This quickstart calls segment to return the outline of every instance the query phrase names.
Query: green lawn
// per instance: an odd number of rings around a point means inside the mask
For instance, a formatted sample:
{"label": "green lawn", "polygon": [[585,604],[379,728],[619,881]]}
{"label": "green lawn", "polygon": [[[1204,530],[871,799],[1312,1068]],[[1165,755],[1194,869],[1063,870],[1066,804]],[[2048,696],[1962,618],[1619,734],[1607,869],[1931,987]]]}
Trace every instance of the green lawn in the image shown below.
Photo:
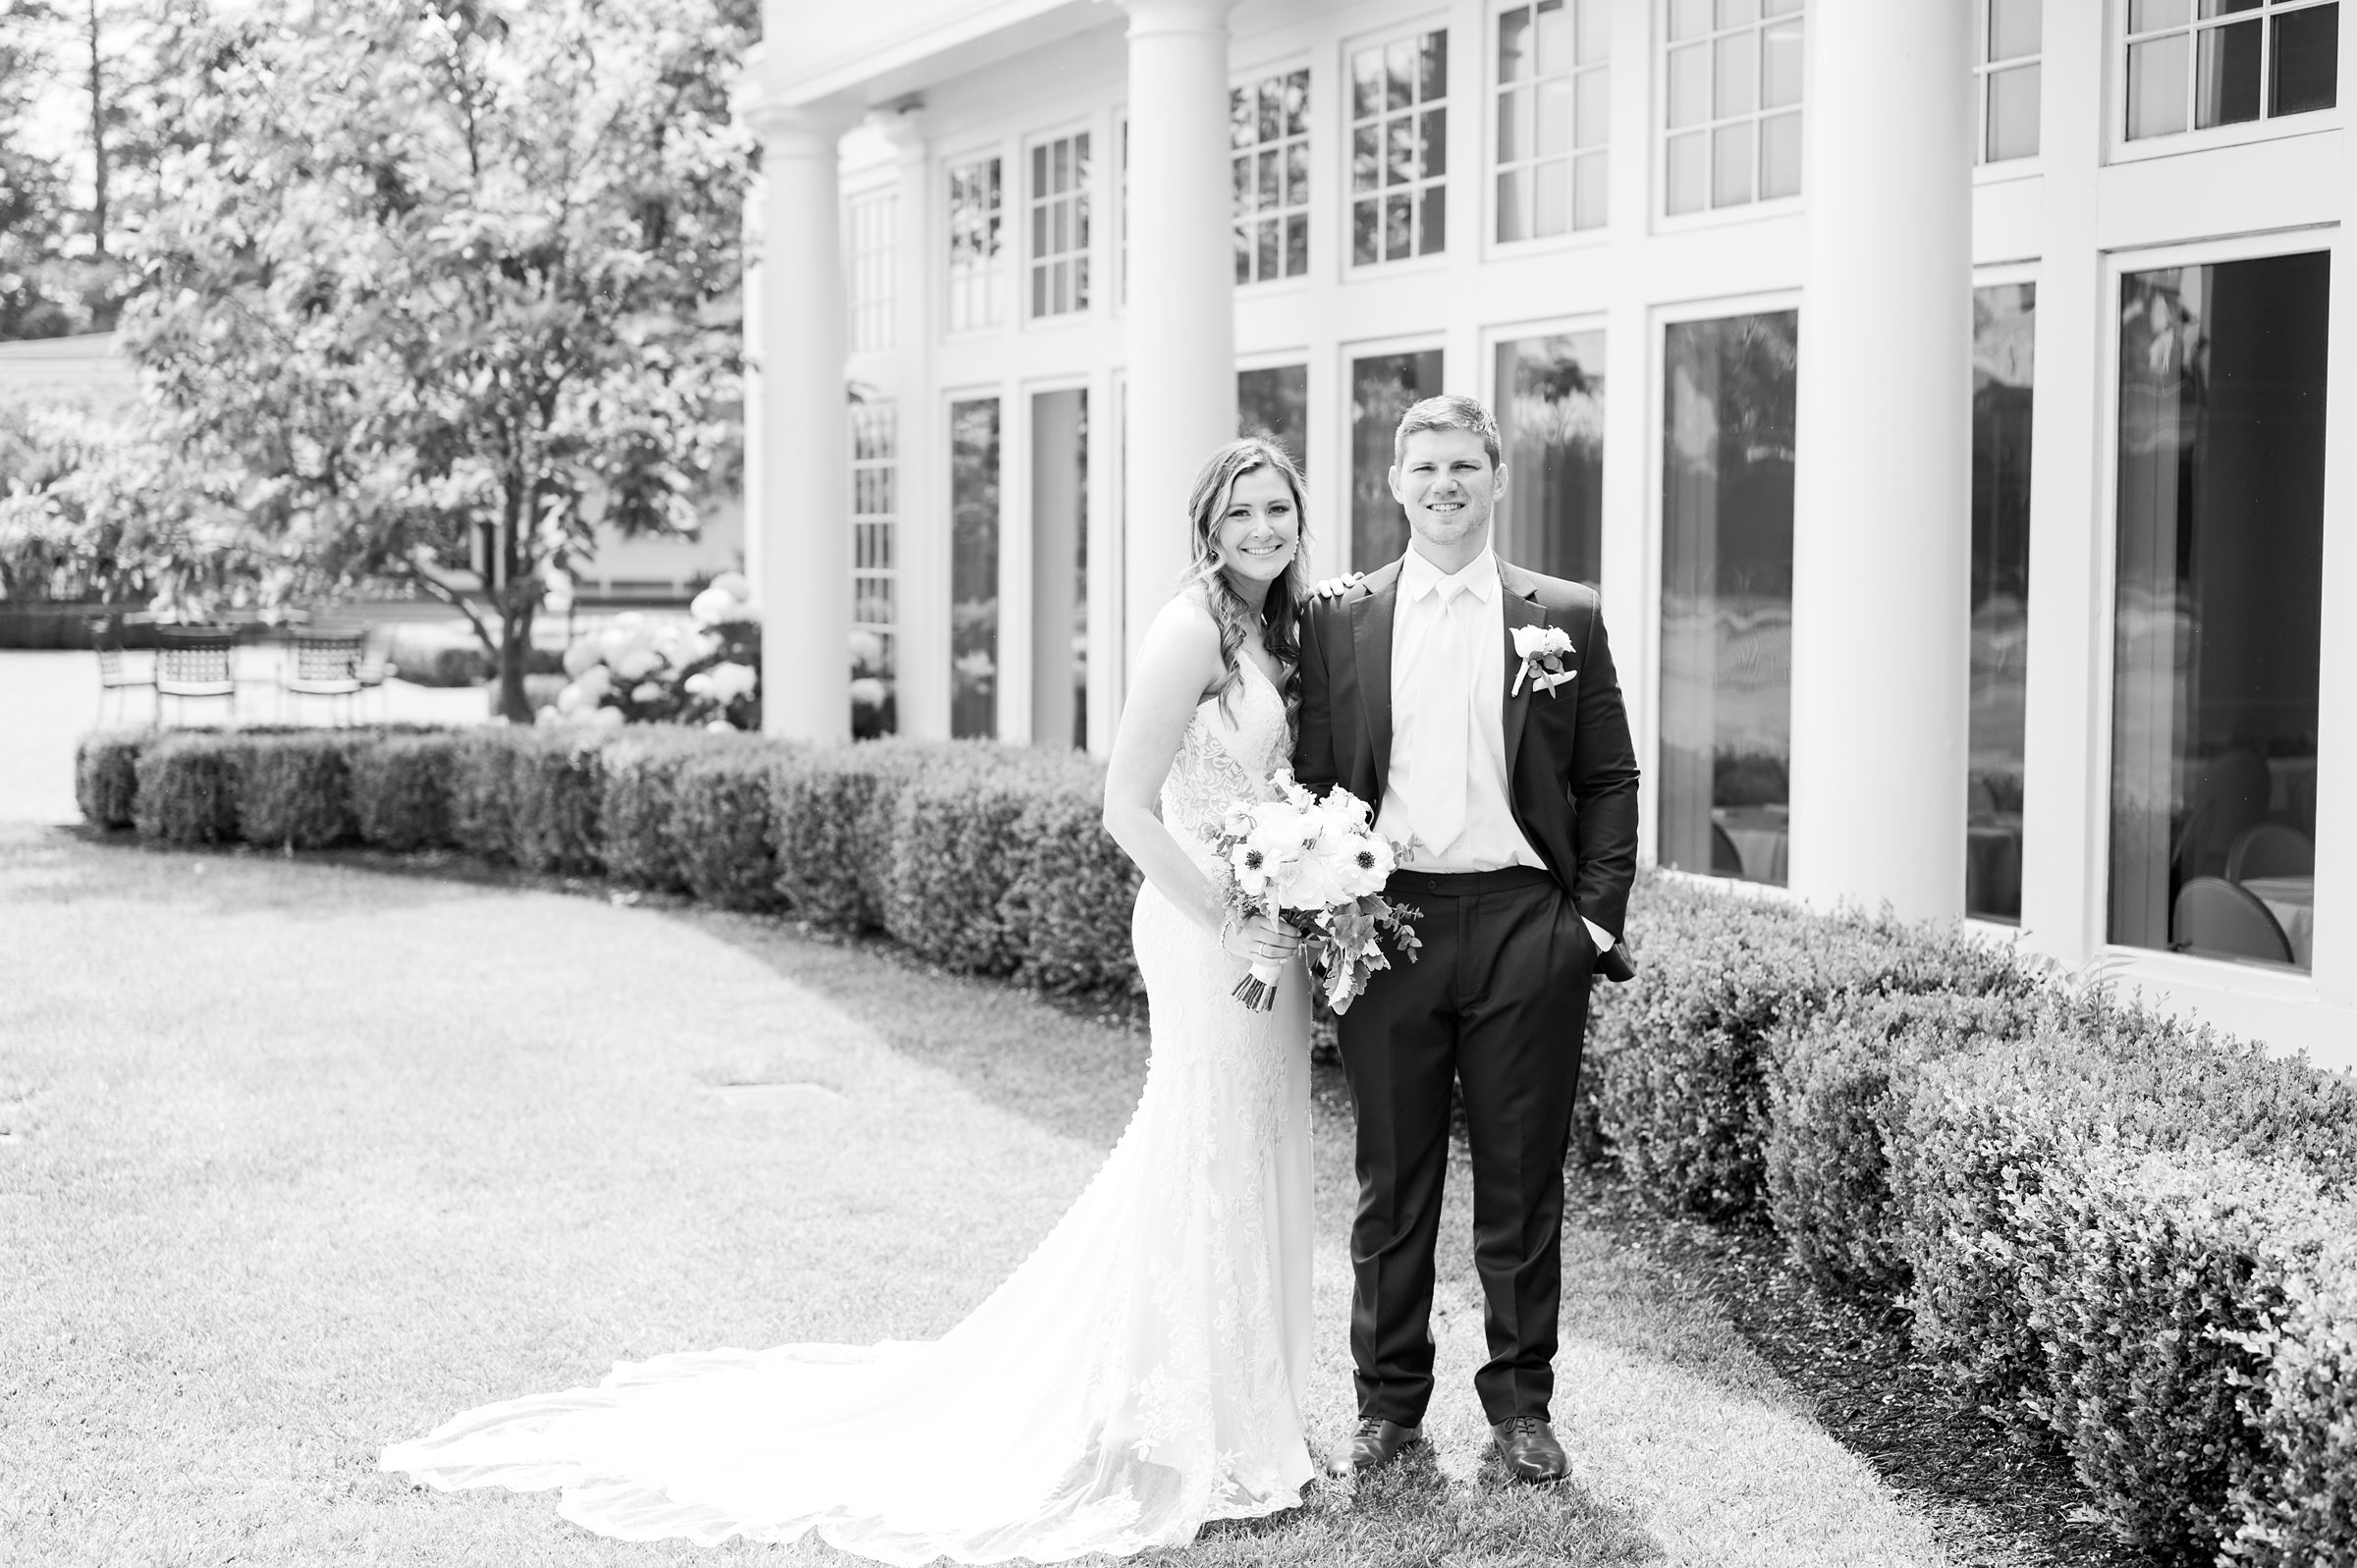
{"label": "green lawn", "polygon": [[[1084,1182],[1126,1119],[1143,1072],[1145,1041],[999,986],[930,975],[872,949],[814,942],[778,923],[262,856],[164,852],[0,825],[0,1563],[537,1564],[841,1560],[822,1550],[609,1543],[559,1521],[547,1496],[427,1492],[375,1471],[377,1450],[474,1403],[599,1379],[610,1363],[686,1347],[934,1335],[954,1323],[1018,1261]],[[1328,1484],[1295,1515],[1209,1534],[1171,1564],[1931,1564],[1945,1561],[1928,1525],[1825,1434],[1719,1318],[1578,1228],[1571,1231],[1557,1416],[1576,1473],[1545,1491],[1507,1486],[1488,1468],[1469,1378],[1483,1351],[1462,1203],[1445,1231],[1433,1454],[1358,1489]],[[1320,1080],[1318,1445],[1347,1431],[1347,1108],[1338,1080]],[[978,1412],[941,1411],[944,1440],[974,1430]]]}

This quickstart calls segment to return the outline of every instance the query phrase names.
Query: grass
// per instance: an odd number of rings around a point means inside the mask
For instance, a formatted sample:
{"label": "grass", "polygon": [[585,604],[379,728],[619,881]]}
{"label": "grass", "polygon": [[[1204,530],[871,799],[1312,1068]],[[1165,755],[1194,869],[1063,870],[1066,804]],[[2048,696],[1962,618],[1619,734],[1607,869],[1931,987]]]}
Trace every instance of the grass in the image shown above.
{"label": "grass", "polygon": [[[547,1496],[428,1492],[375,1470],[378,1449],[489,1398],[595,1380],[612,1362],[697,1346],[938,1335],[1012,1269],[1086,1180],[1127,1117],[1145,1067],[1141,1035],[999,986],[935,975],[868,946],[813,941],[777,922],[313,862],[93,844],[63,832],[0,828],[0,1560],[65,1564],[842,1562],[824,1549],[611,1543],[559,1521]],[[1573,1456],[1573,1480],[1543,1491],[1507,1485],[1488,1463],[1469,1378],[1484,1354],[1461,1170],[1444,1235],[1431,1453],[1358,1487],[1323,1483],[1293,1514],[1209,1531],[1169,1565],[1930,1564],[1945,1560],[1924,1520],[1829,1436],[1718,1312],[1592,1230],[1570,1229],[1557,1419]],[[1348,1105],[1332,1074],[1319,1077],[1318,1341],[1310,1423],[1321,1449],[1347,1432]],[[987,1437],[986,1413],[938,1412],[943,1445]]]}

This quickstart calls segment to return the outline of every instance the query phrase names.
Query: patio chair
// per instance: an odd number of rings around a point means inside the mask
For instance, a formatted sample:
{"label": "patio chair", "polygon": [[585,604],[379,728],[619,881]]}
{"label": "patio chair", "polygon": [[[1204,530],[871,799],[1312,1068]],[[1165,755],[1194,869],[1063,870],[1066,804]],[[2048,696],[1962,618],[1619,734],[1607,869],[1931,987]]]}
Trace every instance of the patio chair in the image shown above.
{"label": "patio chair", "polygon": [[107,722],[107,699],[113,697],[116,722],[125,722],[130,691],[147,689],[155,702],[156,679],[152,665],[144,675],[134,674],[128,666],[125,650],[103,620],[90,622],[93,635],[92,645],[97,657],[101,686],[99,715],[102,728]]}
{"label": "patio chair", "polygon": [[297,631],[290,634],[279,679],[282,707],[287,696],[327,698],[333,719],[340,698],[347,723],[351,721],[362,685],[358,676],[364,632],[334,632]]}
{"label": "patio chair", "polygon": [[2224,872],[2227,880],[2238,884],[2256,877],[2313,876],[2315,871],[2315,846],[2309,837],[2294,826],[2277,822],[2265,822],[2251,826],[2238,835],[2228,852]]}
{"label": "patio chair", "polygon": [[165,721],[164,697],[176,699],[172,714],[177,717],[190,699],[227,699],[233,721],[237,715],[237,685],[233,667],[235,630],[227,626],[159,626],[155,680],[159,724]]}
{"label": "patio chair", "polygon": [[2295,960],[2288,937],[2264,902],[2247,889],[2220,878],[2196,877],[2184,884],[2175,898],[2171,922],[2171,949],[2205,955],[2246,957],[2289,965]]}

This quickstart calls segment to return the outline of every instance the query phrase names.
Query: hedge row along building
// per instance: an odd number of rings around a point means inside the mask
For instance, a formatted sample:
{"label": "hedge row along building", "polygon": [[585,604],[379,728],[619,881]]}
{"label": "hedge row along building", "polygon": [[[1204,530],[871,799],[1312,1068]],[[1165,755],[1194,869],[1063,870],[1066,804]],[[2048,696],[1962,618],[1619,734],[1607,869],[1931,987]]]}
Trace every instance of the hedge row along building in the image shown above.
{"label": "hedge row along building", "polygon": [[769,610],[770,725],[808,736],[876,729],[1103,749],[1118,718],[1125,658],[1183,564],[1183,487],[1203,453],[1239,430],[1272,431],[1305,461],[1316,570],[1374,568],[1405,542],[1383,477],[1398,410],[1438,390],[1479,396],[1500,413],[1511,475],[1498,542],[1508,558],[1602,588],[1643,758],[1648,851],[1662,866],[1926,916],[1968,915],[2272,1042],[2357,1063],[2357,617],[2324,608],[2357,605],[2357,259],[2343,250],[2357,187],[2337,85],[2353,72],[2334,0],[908,0],[868,7],[775,0],[742,94],[765,165],[749,303],[749,562]]}

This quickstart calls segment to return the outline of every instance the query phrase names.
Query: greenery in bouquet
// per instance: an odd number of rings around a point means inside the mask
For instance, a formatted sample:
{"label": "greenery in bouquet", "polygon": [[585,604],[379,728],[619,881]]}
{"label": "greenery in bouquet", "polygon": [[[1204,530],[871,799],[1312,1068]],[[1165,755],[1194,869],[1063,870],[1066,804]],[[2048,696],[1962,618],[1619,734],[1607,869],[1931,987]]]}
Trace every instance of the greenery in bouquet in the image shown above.
{"label": "greenery in bouquet", "polygon": [[564,654],[569,682],[537,717],[542,724],[576,723],[612,728],[634,723],[699,725],[712,730],[759,730],[761,721],[760,629],[757,613],[748,603],[749,585],[740,573],[724,573],[690,602],[688,622],[654,621],[633,612],[620,615],[604,628],[578,636]]}
{"label": "greenery in bouquet", "polygon": [[[1374,833],[1370,806],[1339,785],[1320,798],[1281,770],[1271,780],[1281,792],[1273,801],[1234,801],[1226,812],[1214,848],[1230,869],[1226,897],[1232,918],[1280,917],[1302,933],[1304,958],[1334,1012],[1344,1012],[1375,972],[1392,967],[1384,942],[1413,962],[1420,943],[1410,923],[1418,914],[1382,895],[1400,850]],[[1257,964],[1233,992],[1248,1006],[1265,1012],[1274,1006],[1278,967]]]}

